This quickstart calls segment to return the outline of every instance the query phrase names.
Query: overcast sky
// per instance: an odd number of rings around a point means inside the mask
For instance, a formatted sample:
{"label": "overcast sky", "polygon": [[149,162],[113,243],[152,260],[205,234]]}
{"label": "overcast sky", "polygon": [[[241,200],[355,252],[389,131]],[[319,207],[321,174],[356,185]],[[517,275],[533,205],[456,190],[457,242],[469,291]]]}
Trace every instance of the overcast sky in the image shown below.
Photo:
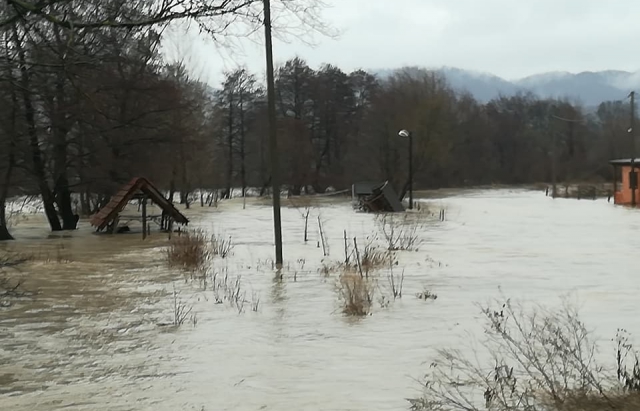
{"label": "overcast sky", "polygon": [[[333,0],[324,0],[330,5],[323,14],[325,20],[343,33],[336,39],[317,37],[315,48],[294,40],[290,43],[274,42],[274,57],[277,63],[297,55],[305,59],[313,68],[325,63],[332,63],[347,71],[359,68],[370,69],[396,68],[406,65],[433,67],[449,66],[491,73],[511,80],[547,71],[565,71],[574,72],[613,69],[632,71],[640,70],[640,51],[635,45],[640,37],[640,1],[635,0]],[[261,45],[244,41],[242,53],[220,53],[212,44],[198,39],[196,35],[181,35],[180,52],[189,62],[196,74],[215,86],[221,81],[222,71],[242,64],[261,75],[264,69],[264,57]]]}

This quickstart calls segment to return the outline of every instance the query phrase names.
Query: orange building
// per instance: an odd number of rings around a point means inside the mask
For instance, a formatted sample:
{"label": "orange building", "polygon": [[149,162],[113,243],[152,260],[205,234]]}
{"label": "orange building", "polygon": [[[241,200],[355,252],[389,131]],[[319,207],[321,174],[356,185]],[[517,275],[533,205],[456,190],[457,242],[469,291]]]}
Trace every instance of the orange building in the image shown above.
{"label": "orange building", "polygon": [[[614,168],[614,203],[621,205],[640,205],[640,192],[637,188],[639,179],[638,175],[640,172],[640,158],[634,159],[619,159],[610,161],[610,163]],[[633,199],[635,193],[635,201]]]}

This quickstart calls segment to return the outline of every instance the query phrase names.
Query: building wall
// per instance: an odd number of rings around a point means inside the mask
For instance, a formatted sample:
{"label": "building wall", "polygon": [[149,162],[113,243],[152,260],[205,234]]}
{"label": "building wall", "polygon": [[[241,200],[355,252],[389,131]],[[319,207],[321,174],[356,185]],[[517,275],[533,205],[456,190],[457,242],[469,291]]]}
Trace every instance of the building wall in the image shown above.
{"label": "building wall", "polygon": [[[631,166],[625,166],[621,167],[622,179],[621,183],[619,183],[617,192],[615,194],[615,204],[628,205],[632,204],[632,191],[629,186],[630,182],[629,175],[631,171]],[[636,204],[640,205],[640,188],[636,192]],[[636,175],[640,174],[640,163],[636,169]],[[639,186],[640,184],[640,177],[638,177]]]}

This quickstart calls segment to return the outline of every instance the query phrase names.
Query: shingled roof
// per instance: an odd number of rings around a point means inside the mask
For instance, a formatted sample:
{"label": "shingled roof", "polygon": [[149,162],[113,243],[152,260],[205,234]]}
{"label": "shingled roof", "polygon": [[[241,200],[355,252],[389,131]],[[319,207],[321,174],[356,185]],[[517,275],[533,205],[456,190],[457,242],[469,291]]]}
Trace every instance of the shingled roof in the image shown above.
{"label": "shingled roof", "polygon": [[120,189],[118,193],[111,198],[110,202],[97,213],[92,216],[90,220],[91,225],[100,230],[106,227],[109,223],[115,219],[133,197],[140,191],[145,194],[177,223],[188,225],[189,220],[175,208],[175,206],[163,196],[161,192],[149,181],[145,178],[141,177],[136,177]]}

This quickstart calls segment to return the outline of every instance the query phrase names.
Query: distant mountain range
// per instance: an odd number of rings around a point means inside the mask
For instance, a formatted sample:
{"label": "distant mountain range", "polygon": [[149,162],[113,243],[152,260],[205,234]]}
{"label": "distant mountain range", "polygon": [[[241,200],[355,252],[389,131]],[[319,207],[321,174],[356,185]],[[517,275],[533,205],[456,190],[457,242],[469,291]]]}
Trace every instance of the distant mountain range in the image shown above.
{"label": "distant mountain range", "polygon": [[[458,91],[468,91],[479,101],[486,102],[501,95],[510,96],[520,92],[531,92],[542,98],[565,98],[573,102],[578,102],[587,107],[594,107],[604,101],[625,99],[631,90],[640,89],[640,71],[636,72],[616,71],[612,70],[595,72],[584,72],[575,74],[567,72],[552,72],[533,75],[519,80],[509,81],[495,75],[450,67],[445,67],[434,70],[443,74],[453,88]],[[378,70],[374,71],[382,78],[392,74],[394,70]]]}

